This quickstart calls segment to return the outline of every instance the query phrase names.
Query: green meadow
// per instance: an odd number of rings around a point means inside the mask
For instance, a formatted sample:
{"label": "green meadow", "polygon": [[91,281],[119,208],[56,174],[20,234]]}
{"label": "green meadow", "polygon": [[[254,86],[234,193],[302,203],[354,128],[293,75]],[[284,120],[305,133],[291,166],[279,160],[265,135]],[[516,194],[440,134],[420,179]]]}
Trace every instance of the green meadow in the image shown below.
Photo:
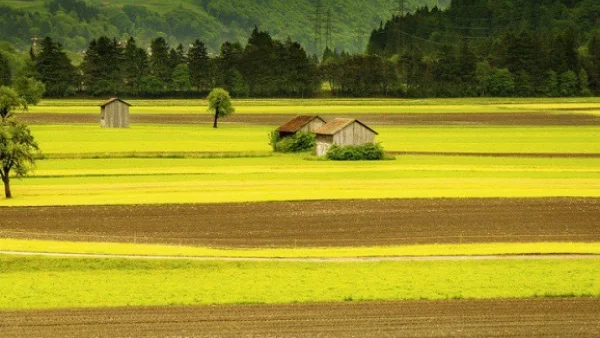
{"label": "green meadow", "polygon": [[298,200],[386,198],[486,197],[540,197],[561,196],[600,197],[600,158],[473,157],[467,156],[416,156],[400,155],[394,160],[374,162],[339,162],[315,160],[309,155],[278,155],[271,157],[228,158],[145,158],[55,159],[38,161],[38,168],[32,176],[21,180],[13,180],[13,190],[15,197],[11,200],[0,200],[0,206],[132,204],[199,203]]}
{"label": "green meadow", "polygon": [[[394,161],[343,163],[319,160],[309,153],[296,155],[273,154],[268,143],[268,134],[275,126],[237,125],[224,122],[217,130],[206,124],[181,125],[137,124],[128,129],[103,129],[94,124],[32,125],[31,129],[40,145],[43,160],[38,161],[37,170],[28,178],[13,181],[14,200],[0,202],[0,206],[49,205],[71,205],[159,203],[213,203],[261,201],[377,198],[496,197],[600,196],[600,159],[571,157],[516,157],[424,156],[402,155],[411,152],[440,153],[537,154],[600,154],[600,126],[374,126],[380,134],[378,140],[388,152],[398,153]],[[449,109],[482,111],[480,106],[515,109],[565,109],[570,106],[585,109],[598,105],[595,98],[535,101],[516,99],[404,100],[248,100],[239,102],[240,109],[264,107],[280,113],[289,107],[308,109],[324,106],[344,111],[376,107],[387,107],[435,109],[442,105]],[[139,100],[138,107],[157,107],[168,111],[183,107],[194,109],[202,104],[202,100]],[[90,100],[43,101],[37,108],[90,107]],[[170,106],[175,101],[179,106]]]}
{"label": "green meadow", "polygon": [[[570,111],[579,113],[600,114],[600,98],[536,98],[535,100],[523,98],[479,98],[457,99],[309,99],[305,100],[291,99],[235,99],[234,104],[238,114],[334,114],[407,113],[500,113],[555,112],[566,113]],[[132,114],[207,114],[207,100],[139,100],[133,99],[128,101],[134,106],[130,109]],[[71,99],[67,100],[44,100],[37,106],[29,107],[29,113],[73,113],[98,114],[102,100],[92,100]]]}
{"label": "green meadow", "polygon": [[164,260],[80,259],[0,256],[1,277],[0,282],[0,309],[17,309],[180,305],[297,303],[308,302],[399,300],[478,299],[501,298],[558,297],[600,297],[600,280],[596,274],[600,269],[600,260],[509,260],[463,261],[317,263],[287,262],[228,262],[210,261],[204,262]]}
{"label": "green meadow", "polygon": [[[102,129],[96,125],[84,124],[82,125],[32,125],[31,129],[39,143],[42,151],[45,155],[62,154],[95,154],[160,152],[165,153],[217,153],[228,152],[247,153],[258,152],[267,153],[271,150],[268,141],[268,134],[276,126],[265,126],[223,125],[216,130],[207,125],[160,125],[154,124],[136,125],[129,129]],[[510,127],[420,126],[373,126],[380,134],[377,139],[387,151],[398,152],[537,153],[600,153],[600,127],[592,126],[568,127],[570,126]]]}
{"label": "green meadow", "polygon": [[[97,124],[35,125],[30,126],[43,151],[34,173],[23,179],[12,179],[13,200],[0,200],[0,206],[26,206],[257,202],[265,201],[344,199],[510,197],[600,197],[600,132],[600,126],[374,126],[386,151],[396,154],[394,159],[374,162],[336,162],[317,159],[310,153],[288,155],[272,154],[266,135],[276,127],[234,124],[223,122],[217,131],[206,124],[188,125],[137,124],[126,130],[101,129]],[[0,238],[0,250],[111,255],[176,256],[177,260],[23,257],[0,255],[0,309],[34,309],[55,308],[321,302],[344,301],[468,299],[552,297],[600,297],[600,259],[531,260],[498,259],[459,261],[400,261],[370,262],[357,260],[318,262],[217,261],[221,258],[345,258],[368,257],[545,254],[599,254],[599,243],[506,243],[455,245],[421,245],[386,247],[228,249],[149,244],[47,241]],[[600,98],[584,99],[495,99],[373,100],[235,100],[239,114],[342,114],[397,113],[483,113],[522,112],[600,114]],[[207,114],[204,100],[133,100],[132,114]],[[30,109],[30,113],[99,113],[96,100],[47,100]],[[204,257],[207,261],[191,261],[184,257]],[[465,156],[469,153],[484,153],[496,156]],[[429,155],[405,155],[418,152],[437,153]]]}

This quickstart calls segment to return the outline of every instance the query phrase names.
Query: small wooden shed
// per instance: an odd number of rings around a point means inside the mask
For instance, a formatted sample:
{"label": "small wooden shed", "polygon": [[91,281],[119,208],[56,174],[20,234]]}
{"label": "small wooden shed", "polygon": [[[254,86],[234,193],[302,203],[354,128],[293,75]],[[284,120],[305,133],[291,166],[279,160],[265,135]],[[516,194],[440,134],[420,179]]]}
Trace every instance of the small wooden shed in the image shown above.
{"label": "small wooden shed", "polygon": [[100,107],[101,107],[101,119],[100,123],[102,128],[129,128],[129,107],[132,105],[119,98],[111,98],[103,103]]}
{"label": "small wooden shed", "polygon": [[337,118],[315,131],[317,137],[316,142],[316,152],[317,156],[325,156],[332,145],[335,144],[341,146],[356,145],[360,145],[368,143],[374,143],[377,132],[369,127],[365,124],[355,119],[341,118]]}
{"label": "small wooden shed", "polygon": [[290,121],[282,125],[276,130],[279,134],[281,138],[292,136],[299,132],[314,133],[318,129],[326,124],[325,120],[318,116],[298,116]]}

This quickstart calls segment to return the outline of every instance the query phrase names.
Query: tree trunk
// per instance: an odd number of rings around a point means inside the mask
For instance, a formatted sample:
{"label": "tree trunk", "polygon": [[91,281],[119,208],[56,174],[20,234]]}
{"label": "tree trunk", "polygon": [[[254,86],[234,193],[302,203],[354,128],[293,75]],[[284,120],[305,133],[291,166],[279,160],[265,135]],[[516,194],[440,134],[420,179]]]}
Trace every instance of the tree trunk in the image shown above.
{"label": "tree trunk", "polygon": [[217,121],[218,123],[219,108],[217,107],[215,112],[214,123],[213,128],[218,128]]}
{"label": "tree trunk", "polygon": [[3,184],[4,182],[5,193],[5,197],[8,199],[12,198],[12,196],[10,188],[10,179],[8,175],[6,175],[6,176],[2,178]]}

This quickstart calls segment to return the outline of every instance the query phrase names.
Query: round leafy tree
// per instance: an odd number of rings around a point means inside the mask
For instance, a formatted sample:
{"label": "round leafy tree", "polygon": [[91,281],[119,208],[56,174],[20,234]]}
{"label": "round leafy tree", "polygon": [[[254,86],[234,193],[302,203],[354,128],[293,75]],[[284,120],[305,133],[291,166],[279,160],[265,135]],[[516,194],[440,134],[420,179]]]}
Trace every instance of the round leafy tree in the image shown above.
{"label": "round leafy tree", "polygon": [[218,129],[218,119],[223,118],[230,115],[235,112],[235,110],[231,102],[230,94],[225,89],[219,88],[214,88],[208,96],[209,110],[214,116],[214,123],[213,127]]}

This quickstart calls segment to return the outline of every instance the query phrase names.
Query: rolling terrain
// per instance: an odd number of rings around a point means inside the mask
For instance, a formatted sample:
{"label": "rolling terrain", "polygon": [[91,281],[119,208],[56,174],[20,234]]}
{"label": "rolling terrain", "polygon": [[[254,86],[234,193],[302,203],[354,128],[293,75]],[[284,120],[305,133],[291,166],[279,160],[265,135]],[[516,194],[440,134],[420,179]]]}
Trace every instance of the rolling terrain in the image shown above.
{"label": "rolling terrain", "polygon": [[[259,1],[185,0],[164,1],[160,0],[141,1],[129,0],[116,0],[112,1],[94,0],[83,1],[88,6],[74,6],[72,1],[10,0],[1,2],[3,9],[0,14],[0,31],[0,40],[6,40],[24,49],[31,45],[31,32],[40,36],[48,35],[57,38],[68,50],[77,51],[85,49],[89,41],[82,37],[96,38],[103,34],[118,38],[132,36],[145,45],[149,45],[151,39],[163,35],[174,47],[179,43],[186,45],[197,39],[205,42],[212,52],[217,52],[224,41],[238,41],[244,43],[255,26],[270,32],[277,38],[284,40],[289,37],[305,46],[311,54],[316,53],[314,30],[316,14],[315,1],[307,0],[292,1],[278,0]],[[372,29],[395,13],[397,5],[395,0],[351,1],[322,1],[321,24],[324,30],[327,8],[332,10],[333,46],[338,49],[360,53],[365,49]],[[409,1],[409,9],[413,9],[418,5],[447,5],[447,1],[427,0]],[[54,10],[50,11],[48,3],[54,3]],[[18,25],[10,24],[10,20],[18,20]]]}
{"label": "rolling terrain", "polygon": [[[415,336],[562,336],[589,337],[598,336],[599,294],[598,266],[600,169],[598,144],[600,103],[594,98],[579,99],[415,100],[241,100],[238,113],[213,130],[208,123],[203,100],[135,101],[130,130],[100,130],[97,106],[90,100],[47,101],[18,116],[28,120],[42,150],[35,173],[21,180],[13,180],[14,200],[0,202],[0,271],[0,332],[11,336],[72,337],[85,335],[128,336],[266,337]],[[309,153],[295,155],[271,153],[266,134],[297,113],[357,117],[374,126],[385,149],[396,158],[378,162],[336,162],[319,160]]]}

